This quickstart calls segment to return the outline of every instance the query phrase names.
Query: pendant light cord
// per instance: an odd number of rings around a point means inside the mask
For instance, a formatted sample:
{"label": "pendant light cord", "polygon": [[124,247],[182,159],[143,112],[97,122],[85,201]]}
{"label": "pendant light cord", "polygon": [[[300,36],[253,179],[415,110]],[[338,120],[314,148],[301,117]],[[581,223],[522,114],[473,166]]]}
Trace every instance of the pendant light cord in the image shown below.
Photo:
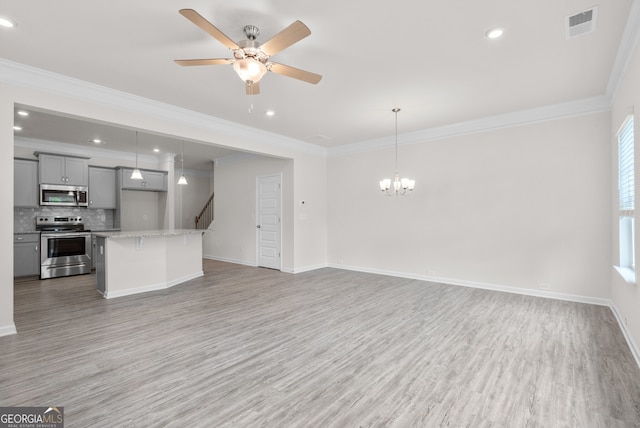
{"label": "pendant light cord", "polygon": [[395,171],[397,175],[398,169],[398,120],[397,116],[398,112],[402,109],[398,108],[395,108],[391,110],[395,113]]}
{"label": "pendant light cord", "polygon": [[136,169],[138,169],[138,131],[136,131],[136,163]]}

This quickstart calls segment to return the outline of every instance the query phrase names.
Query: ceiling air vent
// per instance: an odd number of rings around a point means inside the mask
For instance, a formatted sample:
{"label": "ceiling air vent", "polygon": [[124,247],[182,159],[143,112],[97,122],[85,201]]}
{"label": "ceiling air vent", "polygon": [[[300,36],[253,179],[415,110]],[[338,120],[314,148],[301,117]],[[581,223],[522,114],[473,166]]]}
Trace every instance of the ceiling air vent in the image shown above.
{"label": "ceiling air vent", "polygon": [[565,17],[565,22],[566,38],[568,39],[593,32],[594,32],[596,28],[598,7],[597,6],[577,14]]}

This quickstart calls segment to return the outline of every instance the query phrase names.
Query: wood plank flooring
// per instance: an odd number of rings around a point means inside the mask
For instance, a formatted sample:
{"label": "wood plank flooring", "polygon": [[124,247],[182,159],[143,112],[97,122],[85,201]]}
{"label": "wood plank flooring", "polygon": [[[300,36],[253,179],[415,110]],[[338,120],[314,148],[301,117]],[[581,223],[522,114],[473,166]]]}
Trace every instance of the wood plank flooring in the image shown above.
{"label": "wood plank flooring", "polygon": [[16,324],[19,334],[0,338],[0,406],[65,406],[66,427],[615,427],[640,427],[640,373],[610,308],[326,268],[298,275],[205,260],[205,276],[168,290],[109,300],[102,299],[94,290],[95,275],[15,283]]}

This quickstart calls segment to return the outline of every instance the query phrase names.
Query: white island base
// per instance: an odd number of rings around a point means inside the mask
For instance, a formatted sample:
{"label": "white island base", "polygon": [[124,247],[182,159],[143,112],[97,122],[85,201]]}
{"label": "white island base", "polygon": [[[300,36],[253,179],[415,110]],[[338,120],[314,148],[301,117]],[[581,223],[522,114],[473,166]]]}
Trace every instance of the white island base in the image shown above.
{"label": "white island base", "polygon": [[107,299],[169,288],[178,284],[203,275],[202,250],[202,230],[177,229],[175,230],[166,230],[96,233],[97,240],[95,249],[96,265],[97,289]]}

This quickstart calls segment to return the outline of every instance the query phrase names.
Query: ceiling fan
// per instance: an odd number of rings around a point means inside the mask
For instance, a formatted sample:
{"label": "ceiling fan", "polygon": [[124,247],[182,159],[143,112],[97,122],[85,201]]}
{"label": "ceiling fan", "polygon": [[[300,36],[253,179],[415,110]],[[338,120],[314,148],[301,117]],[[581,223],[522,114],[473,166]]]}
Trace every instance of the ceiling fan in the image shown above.
{"label": "ceiling fan", "polygon": [[246,25],[243,29],[247,39],[236,43],[227,36],[193,9],[181,9],[179,13],[227,47],[233,51],[233,58],[192,59],[174,60],[178,65],[189,66],[232,64],[235,71],[246,84],[246,92],[249,96],[260,92],[259,81],[264,75],[268,71],[290,77],[310,83],[316,84],[322,79],[321,75],[270,61],[270,57],[311,34],[309,28],[299,20],[295,22],[261,45],[256,39],[260,32],[258,27],[251,25]]}

